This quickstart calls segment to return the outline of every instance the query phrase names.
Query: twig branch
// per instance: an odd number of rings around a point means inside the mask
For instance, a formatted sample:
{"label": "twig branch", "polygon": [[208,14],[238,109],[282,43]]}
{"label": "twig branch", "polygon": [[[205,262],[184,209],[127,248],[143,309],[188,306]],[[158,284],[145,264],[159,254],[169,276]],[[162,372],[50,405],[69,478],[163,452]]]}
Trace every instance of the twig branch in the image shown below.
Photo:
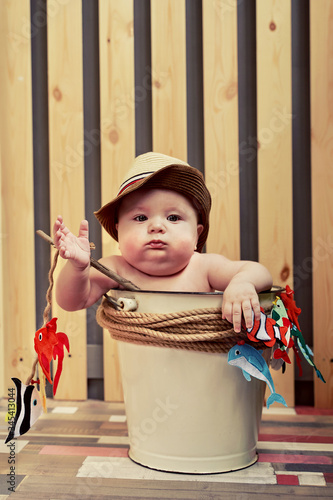
{"label": "twig branch", "polygon": [[[140,290],[141,289],[128,280],[122,277],[93,258],[91,256],[90,261],[90,265],[96,269],[103,274],[107,276],[116,282],[124,287],[124,289],[132,291]],[[37,230],[36,233],[54,247],[53,239],[51,237],[41,230]]]}

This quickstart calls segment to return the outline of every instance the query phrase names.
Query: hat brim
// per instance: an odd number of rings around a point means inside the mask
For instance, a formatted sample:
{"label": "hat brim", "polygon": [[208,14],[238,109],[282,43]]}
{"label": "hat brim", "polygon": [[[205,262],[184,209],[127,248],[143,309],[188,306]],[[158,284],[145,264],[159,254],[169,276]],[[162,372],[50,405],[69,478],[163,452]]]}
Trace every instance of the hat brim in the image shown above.
{"label": "hat brim", "polygon": [[142,179],[136,181],[131,184],[121,193],[94,213],[99,222],[110,235],[118,242],[118,233],[116,228],[119,205],[124,197],[137,190],[143,188],[168,189],[175,191],[190,199],[193,203],[192,197],[196,202],[196,206],[199,210],[200,222],[203,226],[203,230],[199,237],[197,245],[197,251],[201,252],[207,238],[209,229],[209,214],[211,206],[211,199],[210,194],[205,184],[201,172],[193,167],[179,164],[173,164],[162,168]]}

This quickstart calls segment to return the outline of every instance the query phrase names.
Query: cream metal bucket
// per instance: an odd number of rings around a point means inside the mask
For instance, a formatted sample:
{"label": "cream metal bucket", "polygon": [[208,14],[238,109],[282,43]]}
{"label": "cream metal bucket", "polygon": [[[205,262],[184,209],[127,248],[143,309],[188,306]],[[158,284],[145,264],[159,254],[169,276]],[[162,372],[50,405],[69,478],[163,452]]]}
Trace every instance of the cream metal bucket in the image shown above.
{"label": "cream metal bucket", "polygon": [[[118,346],[130,445],[129,456],[133,461],[150,468],[166,471],[200,474],[234,471],[249,466],[257,461],[256,449],[265,388],[265,383],[253,378],[249,383],[244,377],[241,370],[227,363],[227,354],[198,352],[135,344],[118,341]],[[182,311],[198,308],[212,308],[221,306],[223,293],[202,293],[158,292],[111,290],[108,295],[114,299],[135,299],[138,312],[157,312],[162,313]],[[262,308],[271,307],[273,301],[282,289],[277,288],[259,295]],[[267,361],[270,355],[270,348],[264,351]]]}

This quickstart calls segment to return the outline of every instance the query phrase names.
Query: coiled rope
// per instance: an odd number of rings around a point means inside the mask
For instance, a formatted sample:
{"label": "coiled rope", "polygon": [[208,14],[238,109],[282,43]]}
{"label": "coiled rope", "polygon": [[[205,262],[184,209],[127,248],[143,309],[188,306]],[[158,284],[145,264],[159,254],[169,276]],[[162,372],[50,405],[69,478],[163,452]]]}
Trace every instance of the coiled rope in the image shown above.
{"label": "coiled rope", "polygon": [[115,310],[105,297],[97,310],[96,319],[100,326],[108,329],[113,339],[120,341],[146,345],[216,353],[226,353],[238,342],[243,340],[259,349],[263,349],[267,346],[262,342],[250,342],[244,329],[239,333],[235,332],[228,320],[222,320],[220,308],[209,308],[161,314],[153,313],[128,312]]}

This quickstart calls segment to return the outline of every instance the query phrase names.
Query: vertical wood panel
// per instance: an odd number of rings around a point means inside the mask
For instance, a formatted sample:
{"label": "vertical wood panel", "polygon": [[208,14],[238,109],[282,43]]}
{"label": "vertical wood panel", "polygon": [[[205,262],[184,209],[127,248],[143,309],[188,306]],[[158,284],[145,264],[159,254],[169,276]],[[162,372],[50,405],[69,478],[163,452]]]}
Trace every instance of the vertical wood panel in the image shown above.
{"label": "vertical wood panel", "polygon": [[239,114],[239,179],[240,213],[240,250],[241,259],[258,261],[258,228],[257,159],[257,98],[256,49],[256,0],[248,0],[238,4],[237,10],[238,24],[237,28],[238,58],[238,102]]}
{"label": "vertical wood panel", "polygon": [[203,47],[202,24],[202,0],[186,0],[186,81],[187,103],[187,153],[188,163],[196,167],[202,172],[204,172],[204,129],[203,106]]}
{"label": "vertical wood panel", "polygon": [[[0,208],[0,277],[1,275],[0,282],[0,398],[5,396],[5,386],[4,379],[5,373],[4,369],[5,367],[5,355],[4,328],[4,310],[3,277],[3,253],[2,249],[3,245],[3,236],[4,238],[2,219],[2,197],[1,195]],[[1,174],[2,170],[1,142],[1,141],[0,139],[0,191],[2,194],[2,178]],[[1,44],[0,49],[0,57],[2,61],[4,60],[3,55],[3,45],[0,37]],[[0,23],[0,28],[2,32],[2,27]]]}
{"label": "vertical wood panel", "polygon": [[[89,239],[96,245],[92,256],[98,260],[102,254],[102,244],[101,227],[94,215],[94,211],[100,207],[101,201],[101,178],[100,137],[100,90],[99,67],[99,29],[98,2],[82,1],[82,41],[83,63],[83,97],[84,119],[84,146],[85,156],[84,160],[85,188],[85,216],[89,223]],[[96,353],[103,354],[100,346],[103,342],[103,329],[96,323],[95,316],[97,305],[87,309],[87,360],[88,382],[88,399],[104,399],[104,381],[102,375],[103,370],[102,357],[99,361]],[[90,367],[96,364],[100,370],[91,370]]]}
{"label": "vertical wood panel", "polygon": [[314,352],[317,365],[326,380],[324,385],[315,375],[315,406],[319,408],[333,408],[333,324],[332,315],[333,289],[332,285],[333,281],[333,232],[332,228],[333,214],[333,201],[332,197],[333,181],[333,173],[332,169],[333,161],[333,115],[333,0],[311,0],[310,9],[311,44],[310,48],[311,60],[311,117],[312,139],[311,143],[312,159],[312,243],[313,259],[312,263],[313,273]]}
{"label": "vertical wood panel", "polygon": [[[46,11],[46,0],[30,0],[32,30],[33,34],[31,38],[31,62],[32,84],[32,108],[33,120],[32,125],[33,147],[34,182],[34,220],[35,228],[50,233],[49,188],[49,140],[48,117],[48,96],[47,73],[47,34]],[[41,326],[42,318],[42,313],[45,307],[45,296],[48,286],[48,274],[50,266],[50,248],[39,236],[35,235],[35,267],[36,309],[36,329]]]}
{"label": "vertical wood panel", "polygon": [[[58,214],[62,214],[66,225],[77,235],[80,222],[84,217],[84,174],[83,151],[83,93],[82,70],[82,13],[80,0],[73,0],[69,2],[59,4],[56,14],[48,16],[49,125],[50,137],[50,168],[51,228]],[[71,357],[66,356],[62,375],[57,392],[57,399],[87,399],[87,360],[86,337],[86,311],[66,312],[59,307],[54,300],[53,307],[53,316],[58,317],[58,331],[64,331],[69,337],[71,349]],[[58,272],[65,261],[60,260],[57,269]]]}
{"label": "vertical wood panel", "polygon": [[239,259],[240,253],[239,209],[238,140],[237,43],[237,8],[236,3],[227,3],[222,0],[211,1],[203,0],[204,99],[205,162],[205,172],[206,182],[212,196],[211,228],[207,243],[208,251],[222,254],[232,259]]}
{"label": "vertical wood panel", "polygon": [[187,134],[186,129],[187,125],[186,112],[186,65],[185,0],[151,0],[151,27],[152,49],[152,82],[153,86],[152,99],[153,107],[153,149],[158,152],[171,155],[185,161],[187,160]]}
{"label": "vertical wood panel", "polygon": [[[292,123],[293,147],[293,244],[294,288],[297,304],[302,310],[300,321],[303,336],[307,344],[313,349],[313,327],[312,274],[309,270],[308,265],[312,258],[311,189],[311,141],[310,108],[310,52],[309,3],[302,0],[292,0],[292,100],[293,118]],[[295,369],[295,405],[314,405],[314,371],[310,365],[303,363],[304,370],[301,377]]]}
{"label": "vertical wood panel", "polygon": [[152,150],[152,90],[151,67],[151,49],[150,8],[150,0],[135,0],[134,5],[134,55],[135,61],[134,65],[135,71],[135,128],[136,156]]}
{"label": "vertical wood panel", "polygon": [[25,382],[29,374],[34,358],[33,340],[35,331],[34,266],[34,232],[32,138],[31,50],[30,37],[30,2],[18,2],[2,1],[0,5],[0,26],[2,65],[0,84],[0,126],[2,190],[1,194],[2,212],[1,244],[4,265],[2,279],[4,293],[3,312],[5,387],[12,386],[11,377],[15,376]]}
{"label": "vertical wood panel", "polygon": [[[257,0],[257,81],[258,127],[258,181],[259,235],[259,261],[271,270],[275,285],[292,285],[292,264],[293,260],[292,235],[292,117],[291,100],[291,0]],[[277,392],[283,394],[288,405],[294,406],[294,376],[293,367],[290,367],[285,374],[278,372],[273,373]]]}
{"label": "vertical wood panel", "polygon": [[[135,156],[135,100],[134,77],[133,2],[133,0],[101,0],[99,4],[100,39],[100,70],[101,92],[101,131],[102,193],[102,204],[108,203],[116,194],[123,176],[129,168]],[[110,338],[110,334],[104,330],[104,391],[106,400],[119,401],[123,399],[118,366],[118,360],[116,342]],[[103,236],[103,254],[119,253],[118,243],[114,241],[104,231]]]}

